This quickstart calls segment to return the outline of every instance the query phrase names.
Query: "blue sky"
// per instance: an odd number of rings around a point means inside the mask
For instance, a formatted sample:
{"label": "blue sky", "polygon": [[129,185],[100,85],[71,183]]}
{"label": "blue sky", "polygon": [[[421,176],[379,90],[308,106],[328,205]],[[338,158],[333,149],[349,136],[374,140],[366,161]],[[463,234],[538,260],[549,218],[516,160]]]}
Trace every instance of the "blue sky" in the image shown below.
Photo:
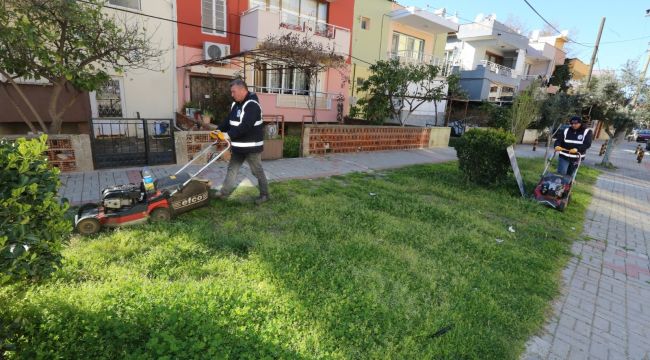
{"label": "blue sky", "polygon": [[[559,25],[559,30],[569,30],[569,37],[573,40],[591,46],[587,47],[571,43],[569,55],[577,56],[586,63],[590,61],[601,18],[605,16],[606,20],[594,69],[619,69],[628,59],[637,60],[643,65],[650,40],[650,16],[645,18],[645,10],[650,8],[650,0],[620,0],[616,1],[596,0],[527,0],[531,5],[550,22]],[[457,12],[461,24],[473,21],[478,13],[488,14],[495,13],[498,21],[505,21],[510,16],[515,17],[530,30],[543,28],[544,23],[523,0],[498,0],[494,1],[472,0],[398,0],[401,5],[433,9],[444,7],[449,15]]]}

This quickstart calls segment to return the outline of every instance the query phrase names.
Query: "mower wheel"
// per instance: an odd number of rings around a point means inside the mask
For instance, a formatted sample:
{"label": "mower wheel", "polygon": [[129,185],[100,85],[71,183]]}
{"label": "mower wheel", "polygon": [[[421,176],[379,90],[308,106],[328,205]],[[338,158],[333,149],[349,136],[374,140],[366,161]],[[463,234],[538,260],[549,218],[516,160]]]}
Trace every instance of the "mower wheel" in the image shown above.
{"label": "mower wheel", "polygon": [[76,228],[79,233],[83,235],[91,235],[97,233],[101,228],[101,223],[95,218],[90,217],[82,219],[78,222]]}
{"label": "mower wheel", "polygon": [[171,219],[171,213],[169,209],[164,207],[160,207],[155,209],[150,213],[150,219],[153,223],[154,222],[166,221]]}

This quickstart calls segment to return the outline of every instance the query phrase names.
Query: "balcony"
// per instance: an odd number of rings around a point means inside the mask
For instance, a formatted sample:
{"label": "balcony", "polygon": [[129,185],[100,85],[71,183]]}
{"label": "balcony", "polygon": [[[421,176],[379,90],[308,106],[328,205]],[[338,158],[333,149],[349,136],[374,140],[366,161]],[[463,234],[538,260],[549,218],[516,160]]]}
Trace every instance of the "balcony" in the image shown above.
{"label": "balcony", "polygon": [[336,100],[338,94],[323,92],[316,92],[316,96],[314,97],[314,92],[304,89],[289,89],[274,87],[255,86],[250,88],[259,96],[263,97],[271,95],[275,98],[275,106],[279,108],[286,108],[309,109],[314,106],[313,104],[314,98],[316,99],[316,110],[332,110],[332,102]]}
{"label": "balcony", "polygon": [[457,39],[469,42],[478,42],[483,47],[499,49],[502,51],[521,49],[525,49],[528,47],[529,39],[522,35],[516,34],[515,31],[509,28],[505,25],[488,16],[480,21],[461,25],[457,34]]}
{"label": "balcony", "polygon": [[348,54],[350,47],[350,30],[330,24],[318,21],[314,17],[300,16],[298,14],[273,7],[258,7],[260,6],[248,10],[241,15],[241,22],[240,29],[242,34],[251,36],[241,36],[241,50],[246,51],[255,49],[259,42],[263,41],[270,35],[283,35],[289,33],[295,33],[306,36],[316,43],[320,43],[326,48],[332,49],[339,54]]}
{"label": "balcony", "polygon": [[461,80],[461,84],[467,89],[471,99],[481,100],[487,97],[498,97],[488,93],[487,84],[496,84],[499,86],[504,86],[516,89],[519,86],[521,78],[515,74],[514,69],[510,68],[486,60],[482,60],[474,70],[465,70],[460,72]]}
{"label": "balcony", "polygon": [[445,61],[445,59],[434,57],[431,55],[418,52],[401,51],[395,52],[390,51],[386,53],[388,59],[398,59],[401,64],[412,65],[418,65],[422,64],[427,65],[432,65],[440,67],[441,71],[440,76],[446,76],[450,74],[452,69],[452,63]]}
{"label": "balcony", "polygon": [[458,31],[458,24],[449,19],[443,17],[425,10],[420,9],[413,7],[406,7],[391,11],[388,15],[394,22],[411,27],[420,31],[431,33],[446,33]]}
{"label": "balcony", "polygon": [[518,77],[514,73],[514,69],[509,68],[495,63],[487,60],[480,61],[480,66],[483,66],[486,70],[490,72],[501,76],[508,77],[516,79]]}

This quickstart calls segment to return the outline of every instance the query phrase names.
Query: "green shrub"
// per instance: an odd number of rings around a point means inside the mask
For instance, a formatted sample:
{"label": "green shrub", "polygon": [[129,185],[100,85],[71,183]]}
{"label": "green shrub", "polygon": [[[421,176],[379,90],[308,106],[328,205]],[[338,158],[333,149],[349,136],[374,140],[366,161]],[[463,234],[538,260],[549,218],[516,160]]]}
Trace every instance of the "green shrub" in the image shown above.
{"label": "green shrub", "polygon": [[283,158],[295,158],[300,157],[300,149],[301,137],[289,135],[284,137],[283,152]]}
{"label": "green shrub", "polygon": [[22,139],[12,142],[4,140],[0,141],[0,285],[22,279],[36,280],[51,273],[61,262],[61,249],[71,230],[71,224],[63,218],[68,206],[60,204],[57,200],[57,190],[60,184],[58,169],[48,166],[47,160],[43,155],[47,148],[45,135],[31,140]]}
{"label": "green shrub", "polygon": [[459,167],[467,179],[477,184],[486,185],[498,183],[504,180],[511,168],[506,148],[515,143],[515,139],[512,134],[502,130],[486,129],[470,129],[460,138],[455,147],[459,161]]}
{"label": "green shrub", "polygon": [[499,106],[489,102],[483,102],[480,109],[488,114],[488,120],[486,125],[487,127],[504,129],[505,130],[510,129],[511,114],[511,110],[509,107]]}

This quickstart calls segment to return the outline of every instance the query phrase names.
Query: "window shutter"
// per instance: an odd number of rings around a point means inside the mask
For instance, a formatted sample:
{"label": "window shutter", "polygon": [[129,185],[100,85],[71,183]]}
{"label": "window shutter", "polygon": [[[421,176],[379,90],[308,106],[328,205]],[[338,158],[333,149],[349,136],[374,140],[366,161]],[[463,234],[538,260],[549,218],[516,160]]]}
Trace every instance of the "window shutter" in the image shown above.
{"label": "window shutter", "polygon": [[213,28],[215,28],[214,19],[214,0],[202,0],[202,24],[203,28],[202,31],[212,33],[214,32]]}
{"label": "window shutter", "polygon": [[225,0],[215,0],[214,7],[215,5],[215,24],[214,28],[216,29],[214,33],[224,34],[225,32],[226,21],[225,18]]}
{"label": "window shutter", "polygon": [[202,0],[202,31],[207,33],[224,34],[226,25],[226,9],[225,0]]}

